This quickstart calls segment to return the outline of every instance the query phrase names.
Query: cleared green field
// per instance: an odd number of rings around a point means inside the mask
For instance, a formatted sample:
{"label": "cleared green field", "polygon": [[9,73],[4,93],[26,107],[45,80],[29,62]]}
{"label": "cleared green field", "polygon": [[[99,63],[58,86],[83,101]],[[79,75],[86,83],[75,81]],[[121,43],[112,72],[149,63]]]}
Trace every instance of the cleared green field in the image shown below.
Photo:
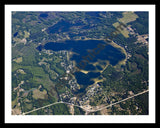
{"label": "cleared green field", "polygon": [[47,95],[47,91],[45,90],[41,91],[37,89],[33,91],[33,98],[36,99],[44,99],[48,97]]}
{"label": "cleared green field", "polygon": [[138,17],[134,12],[130,11],[131,12],[123,12],[122,16],[123,14],[123,18],[118,19],[119,21],[125,24],[126,24],[132,21],[135,21]]}
{"label": "cleared green field", "polygon": [[[128,33],[129,35],[129,31],[125,28],[126,29],[121,30],[123,29],[118,29],[123,36],[127,38],[129,37]],[[117,22],[113,24],[113,25],[116,29],[120,24],[121,23]]]}
{"label": "cleared green field", "polygon": [[18,57],[18,58],[12,60],[15,61],[17,63],[21,63],[22,61],[22,57]]}
{"label": "cleared green field", "polygon": [[[124,12],[122,13],[123,17],[124,18],[119,18],[118,21],[120,21],[112,24],[116,29],[120,24],[119,22],[126,24],[132,21],[135,21],[138,17],[135,13],[130,11],[131,12]],[[129,38],[129,34],[128,36],[129,32],[125,27],[122,31],[122,29],[118,29],[125,38]]]}

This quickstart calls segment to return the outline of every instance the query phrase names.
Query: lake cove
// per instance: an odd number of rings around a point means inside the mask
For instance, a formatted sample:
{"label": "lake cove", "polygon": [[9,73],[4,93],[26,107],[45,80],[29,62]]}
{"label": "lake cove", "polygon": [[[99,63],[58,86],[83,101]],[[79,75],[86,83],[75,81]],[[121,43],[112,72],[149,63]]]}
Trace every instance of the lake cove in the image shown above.
{"label": "lake cove", "polygon": [[[103,50],[102,50],[97,54],[92,57],[87,63],[87,64],[84,68],[84,69],[80,68],[83,70],[89,71],[87,72],[89,73],[79,72],[74,72],[76,80],[77,78],[77,83],[82,87],[80,91],[83,92],[88,85],[90,85],[94,84],[93,78],[97,78],[100,77],[101,73],[99,71],[103,69],[103,65],[104,67],[106,65],[105,61],[106,61],[110,62],[108,63],[114,66],[119,62],[125,59],[126,57],[124,53],[122,53],[120,48],[116,48],[111,45],[106,45]],[[104,44],[106,43],[102,40],[66,40],[68,41],[60,42],[49,42],[44,45],[43,48],[47,50],[59,51],[63,50],[72,51],[73,53],[71,57],[70,58],[71,60],[76,62],[76,64],[77,64],[83,60],[85,56],[89,55],[89,51],[90,51],[97,47],[98,44]],[[104,65],[102,64],[103,62],[104,64]],[[96,66],[95,64],[96,62]]]}

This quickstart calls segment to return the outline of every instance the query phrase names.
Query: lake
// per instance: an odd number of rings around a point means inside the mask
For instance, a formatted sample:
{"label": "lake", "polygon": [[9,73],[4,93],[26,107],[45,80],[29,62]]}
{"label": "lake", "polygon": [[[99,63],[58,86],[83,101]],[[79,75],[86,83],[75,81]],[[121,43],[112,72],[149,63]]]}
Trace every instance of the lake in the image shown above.
{"label": "lake", "polygon": [[14,36],[15,38],[18,34],[18,33],[19,32],[14,33],[13,37]]}
{"label": "lake", "polygon": [[[88,73],[78,72],[74,72],[76,80],[77,78],[77,83],[82,87],[80,91],[85,90],[85,88],[89,85],[95,84],[94,83],[93,78],[97,78],[100,77],[101,73],[96,71],[104,69],[99,65],[94,66],[93,63],[103,61],[109,61],[111,65],[115,65],[120,61],[124,59],[125,59],[125,54],[120,51],[121,50],[110,45],[106,45],[106,47],[102,50],[98,54],[93,57],[92,58],[83,69],[89,71]],[[49,42],[44,45],[43,48],[47,50],[59,51],[62,50],[72,51],[74,54],[69,58],[72,60],[76,62],[76,64],[80,63],[80,62],[85,59],[83,57],[87,56],[89,53],[88,51],[90,51],[97,47],[98,44],[104,44],[106,43],[102,40],[66,40],[68,41],[60,42]],[[38,46],[41,47],[38,49],[42,50],[42,46]]]}
{"label": "lake", "polygon": [[[77,53],[72,55],[71,60],[74,60],[77,64],[81,61],[85,59],[82,58],[90,54],[87,52],[90,51],[97,47],[98,44],[104,44],[106,43],[102,40],[70,40],[66,40],[68,41],[60,42],[61,43],[53,42],[49,42],[44,45],[44,49],[49,50],[57,51],[64,50],[69,50],[75,53]],[[111,63],[110,64],[114,66],[115,65],[120,61],[124,59],[125,59],[125,54],[122,53],[119,49],[114,47],[110,45],[106,45],[106,47],[102,50],[101,50],[99,54],[95,55],[90,61],[91,62],[97,62],[99,60],[107,60]],[[92,65],[88,66],[86,64],[87,69],[84,70],[91,70],[87,68],[95,69],[94,68]]]}
{"label": "lake", "polygon": [[72,24],[72,23],[62,20],[59,21],[59,22],[54,25],[50,27],[46,30],[48,34],[58,33],[65,32],[69,31],[70,27],[83,25],[84,24],[80,22]]}
{"label": "lake", "polygon": [[47,18],[48,16],[48,14],[46,13],[41,13],[39,16],[43,18]]}

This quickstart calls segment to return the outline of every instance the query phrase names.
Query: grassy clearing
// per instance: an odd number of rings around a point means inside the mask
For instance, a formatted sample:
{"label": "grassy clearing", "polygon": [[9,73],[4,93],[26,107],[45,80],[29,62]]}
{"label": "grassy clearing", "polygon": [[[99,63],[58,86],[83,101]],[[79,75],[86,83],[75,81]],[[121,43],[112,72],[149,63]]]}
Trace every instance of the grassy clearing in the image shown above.
{"label": "grassy clearing", "polygon": [[103,82],[105,78],[100,79],[96,78],[91,79],[94,81],[94,85],[95,84],[99,82]]}
{"label": "grassy clearing", "polygon": [[[126,38],[130,37],[129,36],[128,33],[129,35],[129,31],[125,28],[122,30],[123,29],[118,29],[122,35]],[[121,23],[117,22],[112,25],[116,28],[117,28],[120,24]]]}
{"label": "grassy clearing", "polygon": [[24,38],[28,38],[30,35],[30,33],[26,31],[24,31]]}
{"label": "grassy clearing", "polygon": [[13,64],[15,65],[12,67],[12,72],[13,72],[20,69],[28,69],[33,75],[33,80],[38,82],[39,83],[44,83],[42,84],[47,85],[48,84],[50,80],[48,74],[45,73],[42,67],[30,66],[22,66],[17,64]]}
{"label": "grassy clearing", "polygon": [[12,60],[15,61],[17,63],[21,63],[22,61],[22,57],[18,57],[18,58]]}
{"label": "grassy clearing", "polygon": [[14,64],[12,68],[12,72],[13,72],[19,69],[26,69],[30,70],[34,77],[44,77],[46,75],[42,67],[30,66],[24,66],[16,64]]}
{"label": "grassy clearing", "polygon": [[47,95],[47,91],[45,90],[41,91],[37,89],[33,91],[33,98],[36,99],[45,99]]}
{"label": "grassy clearing", "polygon": [[23,74],[21,75],[26,74],[24,71],[25,70],[19,69],[18,68],[17,72]]}
{"label": "grassy clearing", "polygon": [[83,70],[81,69],[80,71],[86,74],[90,71]]}
{"label": "grassy clearing", "polygon": [[[120,21],[113,24],[112,25],[116,28],[121,24],[119,22],[126,24],[132,21],[135,21],[138,17],[134,12],[130,11],[131,12],[123,12],[123,18],[119,18],[118,21]],[[124,37],[127,38],[130,36],[128,35],[129,33],[127,29],[125,27],[123,30],[119,29],[119,30]]]}
{"label": "grassy clearing", "polygon": [[123,18],[118,19],[119,21],[125,24],[126,24],[132,21],[135,21],[138,17],[134,12],[130,11],[128,12],[123,12]]}

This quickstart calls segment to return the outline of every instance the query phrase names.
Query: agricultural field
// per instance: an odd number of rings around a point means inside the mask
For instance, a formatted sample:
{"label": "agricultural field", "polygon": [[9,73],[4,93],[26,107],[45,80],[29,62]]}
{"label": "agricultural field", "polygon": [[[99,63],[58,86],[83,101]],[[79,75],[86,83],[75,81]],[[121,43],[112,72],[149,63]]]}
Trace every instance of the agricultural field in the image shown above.
{"label": "agricultural field", "polygon": [[[114,23],[113,25],[115,28],[121,24],[119,23],[123,23],[126,24],[130,22],[134,21],[138,18],[138,14],[137,16],[134,12],[124,12],[122,13],[123,17],[118,19],[119,22]],[[129,30],[128,32],[127,28],[124,28],[119,30],[122,35],[126,38],[130,37],[129,36],[128,33],[129,35]]]}

